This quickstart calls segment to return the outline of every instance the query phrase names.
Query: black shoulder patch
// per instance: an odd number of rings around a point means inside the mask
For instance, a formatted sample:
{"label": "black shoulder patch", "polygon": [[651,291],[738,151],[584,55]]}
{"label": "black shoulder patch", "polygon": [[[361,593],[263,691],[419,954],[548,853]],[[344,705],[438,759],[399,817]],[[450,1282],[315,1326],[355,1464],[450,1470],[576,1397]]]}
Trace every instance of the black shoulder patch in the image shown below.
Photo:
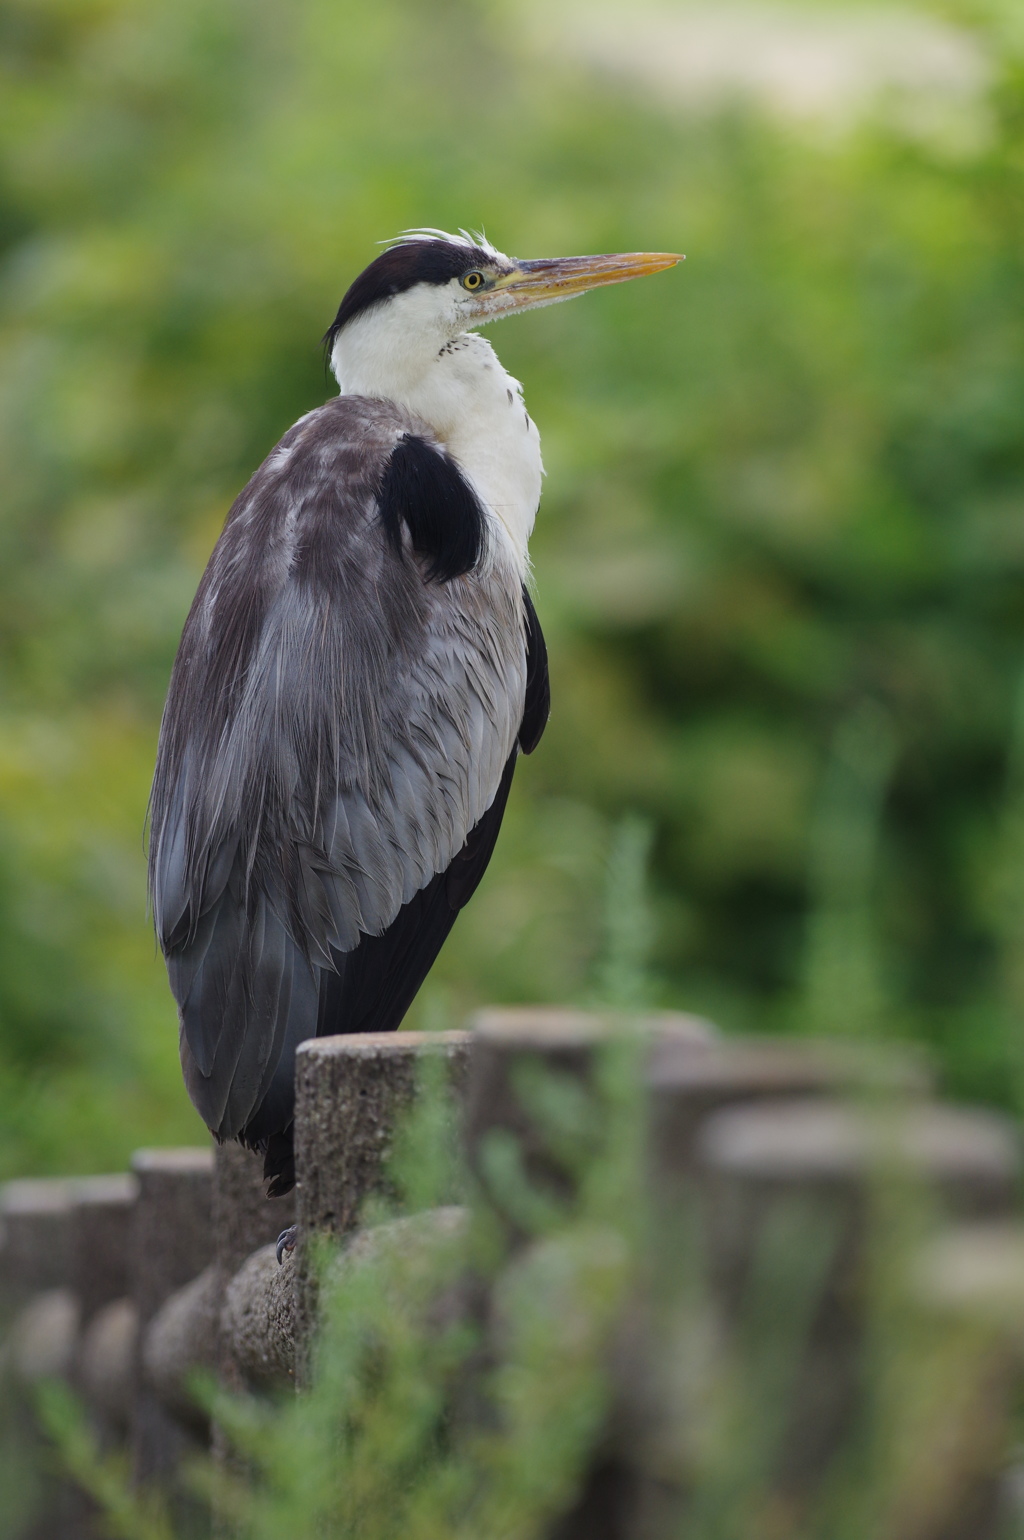
{"label": "black shoulder patch", "polygon": [[518,735],[520,746],[525,754],[532,753],[542,737],[550,712],[550,685],[546,644],[535,609],[527,589],[523,587],[523,599],[526,621],[527,667],[526,693],[523,716]]}
{"label": "black shoulder patch", "polygon": [[385,536],[396,551],[401,552],[403,545],[402,525],[408,529],[414,551],[428,559],[427,580],[444,582],[470,571],[480,559],[484,541],[484,516],[478,500],[453,458],[416,435],[407,434],[398,442],[385,467],[377,497]]}

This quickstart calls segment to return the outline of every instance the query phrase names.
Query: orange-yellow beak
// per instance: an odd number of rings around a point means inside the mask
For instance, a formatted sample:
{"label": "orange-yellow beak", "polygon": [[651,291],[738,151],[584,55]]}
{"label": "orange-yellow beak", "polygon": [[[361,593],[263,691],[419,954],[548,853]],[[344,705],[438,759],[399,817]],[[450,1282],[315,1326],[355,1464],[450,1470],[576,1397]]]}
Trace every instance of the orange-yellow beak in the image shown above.
{"label": "orange-yellow beak", "polygon": [[503,315],[566,300],[596,287],[623,282],[662,271],[684,260],[684,256],[668,253],[628,253],[518,261],[510,273],[501,275],[478,297],[479,319],[495,319]]}

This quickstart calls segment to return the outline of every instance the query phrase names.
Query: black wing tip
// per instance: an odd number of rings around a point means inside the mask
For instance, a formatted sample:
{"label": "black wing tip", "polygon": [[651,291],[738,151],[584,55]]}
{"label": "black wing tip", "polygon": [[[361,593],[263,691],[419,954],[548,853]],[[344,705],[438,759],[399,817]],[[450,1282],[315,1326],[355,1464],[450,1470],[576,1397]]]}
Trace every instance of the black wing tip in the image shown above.
{"label": "black wing tip", "polygon": [[529,755],[536,749],[543,735],[550,713],[550,685],[547,650],[543,632],[529,592],[524,585],[523,600],[526,625],[527,679],[523,717],[519,729],[518,740],[523,753]]}

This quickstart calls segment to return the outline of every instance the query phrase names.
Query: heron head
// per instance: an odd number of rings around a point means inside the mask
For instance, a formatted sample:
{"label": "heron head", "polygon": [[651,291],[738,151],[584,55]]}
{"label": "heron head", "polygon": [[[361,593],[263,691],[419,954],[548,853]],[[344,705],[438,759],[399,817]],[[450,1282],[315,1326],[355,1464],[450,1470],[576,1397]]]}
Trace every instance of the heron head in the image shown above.
{"label": "heron head", "polygon": [[429,230],[409,231],[388,247],[353,281],[324,340],[329,358],[346,330],[358,321],[360,332],[372,330],[376,346],[436,349],[436,345],[464,331],[517,312],[567,300],[596,287],[617,283],[661,271],[684,259],[669,253],[634,253],[548,259],[520,260],[505,256],[480,237]]}

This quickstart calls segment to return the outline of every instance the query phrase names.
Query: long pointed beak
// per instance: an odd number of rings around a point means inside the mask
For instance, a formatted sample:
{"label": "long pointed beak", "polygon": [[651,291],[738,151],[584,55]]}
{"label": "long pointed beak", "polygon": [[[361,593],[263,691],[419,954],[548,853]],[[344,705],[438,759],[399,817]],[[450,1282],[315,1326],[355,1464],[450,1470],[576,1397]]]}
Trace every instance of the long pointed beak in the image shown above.
{"label": "long pointed beak", "polygon": [[564,301],[596,287],[623,282],[665,270],[684,260],[683,255],[666,253],[628,253],[517,261],[513,271],[498,278],[493,286],[479,297],[480,319],[496,319],[502,315]]}

